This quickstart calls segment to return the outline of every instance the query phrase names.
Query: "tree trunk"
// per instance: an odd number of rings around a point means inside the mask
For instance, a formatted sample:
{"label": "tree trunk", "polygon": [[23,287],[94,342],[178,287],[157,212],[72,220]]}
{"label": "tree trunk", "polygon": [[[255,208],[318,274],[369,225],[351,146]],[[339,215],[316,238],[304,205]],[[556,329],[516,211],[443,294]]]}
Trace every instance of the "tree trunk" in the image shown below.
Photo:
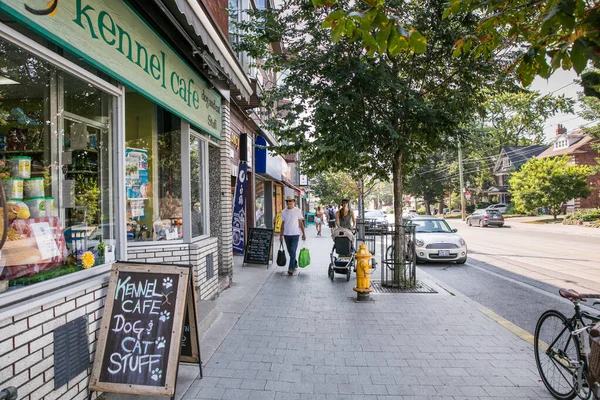
{"label": "tree trunk", "polygon": [[393,185],[395,225],[394,246],[394,267],[392,281],[393,287],[403,287],[406,273],[404,259],[404,233],[402,216],[403,210],[403,191],[402,168],[403,153],[399,152],[395,156],[392,164],[393,166]]}
{"label": "tree trunk", "polygon": [[426,215],[431,215],[430,207],[430,203],[429,200],[424,200],[425,209],[426,213]]}

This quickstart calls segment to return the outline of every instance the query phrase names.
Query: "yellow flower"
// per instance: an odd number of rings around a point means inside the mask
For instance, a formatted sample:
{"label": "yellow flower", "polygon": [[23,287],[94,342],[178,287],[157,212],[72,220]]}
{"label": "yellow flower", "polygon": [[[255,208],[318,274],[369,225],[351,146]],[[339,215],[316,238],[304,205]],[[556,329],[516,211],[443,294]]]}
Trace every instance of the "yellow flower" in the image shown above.
{"label": "yellow flower", "polygon": [[89,251],[85,251],[87,252],[84,252],[81,258],[83,268],[86,269],[90,268],[94,265],[95,261],[95,259],[93,253]]}

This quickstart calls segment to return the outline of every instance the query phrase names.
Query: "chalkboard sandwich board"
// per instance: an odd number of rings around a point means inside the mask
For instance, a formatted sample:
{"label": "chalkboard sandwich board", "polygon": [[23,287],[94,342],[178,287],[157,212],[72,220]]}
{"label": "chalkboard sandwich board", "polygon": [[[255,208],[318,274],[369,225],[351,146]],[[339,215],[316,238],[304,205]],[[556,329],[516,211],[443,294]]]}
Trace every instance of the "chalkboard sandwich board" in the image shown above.
{"label": "chalkboard sandwich board", "polygon": [[272,261],[272,250],[273,230],[271,229],[257,228],[248,228],[248,238],[244,255],[244,263],[259,264],[264,264],[268,266],[271,259]]}
{"label": "chalkboard sandwich board", "polygon": [[[116,263],[112,266],[104,311],[89,387],[90,391],[96,391],[172,397],[175,393],[176,382],[185,318],[190,329],[190,338],[197,339],[196,324],[197,318],[191,268],[187,266],[133,263]],[[200,362],[197,342],[189,356],[189,361]]]}

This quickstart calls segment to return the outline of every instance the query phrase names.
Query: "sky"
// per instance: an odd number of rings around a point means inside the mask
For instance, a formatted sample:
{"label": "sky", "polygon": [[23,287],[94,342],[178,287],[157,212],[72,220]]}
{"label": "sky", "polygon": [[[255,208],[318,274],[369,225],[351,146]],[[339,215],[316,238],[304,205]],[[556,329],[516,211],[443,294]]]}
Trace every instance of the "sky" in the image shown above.
{"label": "sky", "polygon": [[[573,81],[578,78],[574,70],[566,71],[560,69],[555,71],[553,75],[547,80],[537,77],[532,84],[530,89],[539,91],[542,95],[553,92],[554,95],[564,94],[565,96],[570,97],[577,101],[577,93],[582,91],[581,86]],[[551,140],[555,135],[556,127],[559,123],[566,127],[568,132],[572,131],[589,122],[579,117],[575,114],[563,114],[561,113],[547,120],[544,129],[545,137],[547,141]],[[580,108],[576,103],[575,112]]]}

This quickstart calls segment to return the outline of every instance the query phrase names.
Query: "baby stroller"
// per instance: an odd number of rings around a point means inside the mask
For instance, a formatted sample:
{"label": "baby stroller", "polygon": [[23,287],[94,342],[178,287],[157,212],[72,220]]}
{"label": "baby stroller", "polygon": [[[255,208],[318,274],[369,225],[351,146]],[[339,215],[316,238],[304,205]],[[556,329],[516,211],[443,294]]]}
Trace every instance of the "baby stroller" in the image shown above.
{"label": "baby stroller", "polygon": [[350,280],[352,271],[354,270],[355,260],[354,235],[351,230],[343,228],[338,228],[333,231],[332,236],[334,243],[330,257],[331,262],[330,262],[328,270],[328,275],[331,280],[333,280],[335,274],[345,274],[347,282]]}

